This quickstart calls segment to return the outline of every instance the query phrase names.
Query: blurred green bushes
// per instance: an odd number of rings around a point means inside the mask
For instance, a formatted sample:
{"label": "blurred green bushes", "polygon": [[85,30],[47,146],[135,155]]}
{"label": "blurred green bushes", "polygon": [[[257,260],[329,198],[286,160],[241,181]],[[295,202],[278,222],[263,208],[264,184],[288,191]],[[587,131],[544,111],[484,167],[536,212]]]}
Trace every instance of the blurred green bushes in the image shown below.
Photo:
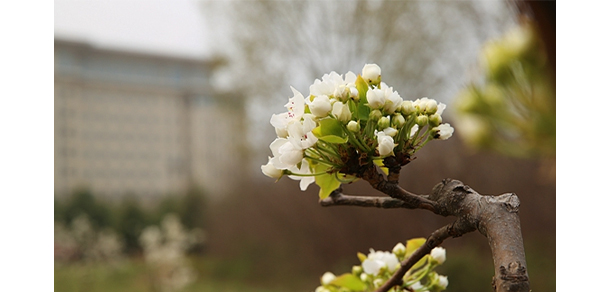
{"label": "blurred green bushes", "polygon": [[[207,204],[204,191],[199,188],[192,188],[183,195],[169,195],[152,204],[145,205],[133,195],[128,195],[119,201],[104,200],[93,194],[89,189],[83,188],[75,191],[67,197],[62,199],[54,198],[54,218],[55,222],[69,227],[79,216],[85,215],[94,231],[108,230],[114,231],[122,242],[124,247],[124,252],[128,255],[140,254],[142,250],[138,241],[139,236],[144,228],[151,225],[158,225],[166,215],[172,213],[177,215],[184,226],[188,229],[206,229],[206,208]],[[202,252],[202,246],[193,247],[193,252]]]}

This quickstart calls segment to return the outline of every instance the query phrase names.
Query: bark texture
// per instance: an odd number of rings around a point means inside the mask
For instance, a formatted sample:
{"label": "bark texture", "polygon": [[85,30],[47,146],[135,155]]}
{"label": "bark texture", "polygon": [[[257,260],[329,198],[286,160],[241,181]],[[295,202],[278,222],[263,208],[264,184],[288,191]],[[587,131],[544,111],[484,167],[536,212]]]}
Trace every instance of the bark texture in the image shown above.
{"label": "bark texture", "polygon": [[[426,243],[409,258],[402,262],[401,266],[390,280],[377,290],[378,292],[387,291],[393,287],[400,284],[405,273],[420,259],[446,239],[452,237],[458,237],[466,233],[477,230],[487,238],[491,249],[494,263],[495,273],[492,284],[495,291],[512,291],[529,292],[529,282],[519,218],[518,213],[520,203],[518,197],[514,194],[510,193],[497,196],[485,196],[481,195],[460,181],[451,179],[445,179],[434,187],[430,195],[424,196],[411,193],[401,188],[394,180],[390,181],[378,172],[369,167],[368,171],[360,172],[362,178],[368,181],[372,186],[390,197],[376,197],[354,196],[343,194],[341,189],[337,189],[327,198],[319,202],[323,206],[334,206],[343,205],[384,208],[426,209],[439,215],[457,217],[456,221],[437,230],[428,237]],[[395,177],[391,173],[386,177]]]}

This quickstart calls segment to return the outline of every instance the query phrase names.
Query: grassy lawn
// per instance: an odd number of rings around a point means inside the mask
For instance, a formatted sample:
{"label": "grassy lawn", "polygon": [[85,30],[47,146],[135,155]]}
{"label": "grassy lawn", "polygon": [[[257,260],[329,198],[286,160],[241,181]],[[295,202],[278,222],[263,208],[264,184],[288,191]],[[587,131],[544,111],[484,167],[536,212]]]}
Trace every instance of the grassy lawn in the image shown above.
{"label": "grassy lawn", "polygon": [[[139,259],[127,259],[115,264],[101,263],[74,263],[70,264],[60,263],[55,263],[54,274],[54,291],[77,292],[83,291],[92,292],[106,292],[110,291],[117,292],[138,292],[161,291],[156,285],[143,260]],[[197,280],[180,291],[192,291],[205,292],[209,291],[222,292],[273,292],[285,291],[292,284],[283,282],[273,284],[260,281],[255,282],[248,276],[251,266],[240,263],[229,263],[201,257],[192,257],[191,263],[197,274]],[[293,286],[298,291],[306,291],[315,289],[315,287],[301,287],[297,288]],[[291,283],[303,286],[303,280]]]}

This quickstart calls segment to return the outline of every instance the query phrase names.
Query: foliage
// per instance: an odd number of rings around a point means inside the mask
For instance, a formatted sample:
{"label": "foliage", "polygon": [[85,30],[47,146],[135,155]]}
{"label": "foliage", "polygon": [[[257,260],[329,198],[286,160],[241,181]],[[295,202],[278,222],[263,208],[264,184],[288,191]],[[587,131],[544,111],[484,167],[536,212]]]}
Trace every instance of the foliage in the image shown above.
{"label": "foliage", "polygon": [[556,117],[554,77],[548,67],[548,61],[543,49],[543,45],[532,23],[524,21],[521,25],[510,31],[501,38],[487,42],[481,53],[481,63],[485,74],[482,82],[473,82],[459,94],[456,102],[458,111],[461,115],[459,120],[460,132],[468,143],[476,148],[491,149],[507,155],[522,157],[552,157],[555,153],[555,137]]}

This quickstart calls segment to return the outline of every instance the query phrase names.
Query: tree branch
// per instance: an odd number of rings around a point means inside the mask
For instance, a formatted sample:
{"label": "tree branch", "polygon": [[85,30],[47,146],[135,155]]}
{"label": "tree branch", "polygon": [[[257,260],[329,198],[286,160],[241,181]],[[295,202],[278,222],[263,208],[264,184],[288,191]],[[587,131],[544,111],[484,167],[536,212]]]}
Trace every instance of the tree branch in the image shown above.
{"label": "tree branch", "polygon": [[432,233],[427,239],[425,243],[420,247],[408,258],[401,262],[400,267],[389,280],[375,292],[384,292],[388,291],[394,286],[402,284],[402,279],[406,272],[422,258],[431,252],[431,250],[441,244],[446,239],[450,237],[458,237],[466,233],[476,230],[466,222],[458,219],[458,220],[439,229]]}
{"label": "tree branch", "polygon": [[329,197],[319,202],[323,206],[345,205],[384,208],[426,209],[443,216],[454,216],[458,218],[455,222],[436,231],[427,239],[426,244],[416,251],[411,257],[401,264],[401,267],[384,286],[385,291],[396,285],[400,284],[404,275],[412,265],[412,261],[416,262],[431,251],[435,247],[448,237],[457,237],[472,231],[477,230],[486,237],[491,248],[494,263],[495,275],[492,283],[495,291],[510,291],[529,292],[529,281],[526,266],[525,255],[518,214],[519,200],[515,194],[510,193],[497,196],[482,196],[475,191],[458,180],[446,179],[435,186],[430,196],[420,196],[409,192],[403,189],[395,183],[389,182],[377,173],[373,174],[369,169],[364,178],[376,189],[392,197],[381,197],[351,196],[342,194],[340,189],[333,191]]}

